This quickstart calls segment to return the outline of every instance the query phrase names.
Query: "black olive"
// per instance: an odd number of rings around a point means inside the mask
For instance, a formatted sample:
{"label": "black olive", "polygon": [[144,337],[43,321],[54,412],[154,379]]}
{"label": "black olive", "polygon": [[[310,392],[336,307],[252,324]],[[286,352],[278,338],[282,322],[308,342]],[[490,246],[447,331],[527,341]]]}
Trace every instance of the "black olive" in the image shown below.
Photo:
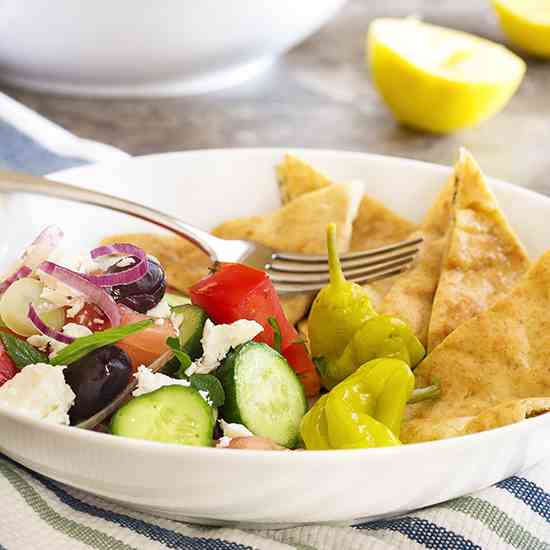
{"label": "black olive", "polygon": [[112,401],[129,383],[132,373],[131,361],[126,352],[113,345],[107,345],[91,352],[64,369],[64,375],[66,382],[74,392],[76,397],[73,405],[69,412],[71,423],[75,424],[92,416]]}
{"label": "black olive", "polygon": [[[111,287],[110,291],[115,301],[128,307],[131,309],[140,313],[145,313],[156,306],[163,299],[166,289],[166,279],[164,271],[158,263],[148,258],[147,259],[149,269],[147,273],[139,280],[134,283],[126,285],[119,285]],[[109,268],[106,273],[117,273],[128,269],[132,266],[126,265],[128,258],[123,258]],[[131,257],[130,258],[137,262],[137,258]]]}

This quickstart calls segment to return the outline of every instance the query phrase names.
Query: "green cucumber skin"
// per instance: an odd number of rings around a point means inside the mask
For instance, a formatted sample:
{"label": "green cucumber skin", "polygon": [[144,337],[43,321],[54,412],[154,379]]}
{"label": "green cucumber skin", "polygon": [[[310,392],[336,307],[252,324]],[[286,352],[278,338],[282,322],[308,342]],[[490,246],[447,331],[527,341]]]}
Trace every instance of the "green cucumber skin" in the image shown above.
{"label": "green cucumber skin", "polygon": [[[201,342],[204,326],[208,317],[205,311],[198,306],[191,304],[185,304],[185,305],[174,307],[172,311],[184,317],[180,326],[180,342],[181,350],[188,354],[193,361],[201,357],[203,353],[202,343]],[[185,328],[186,323],[188,324],[193,323],[193,327],[191,327],[191,332]]]}
{"label": "green cucumber skin", "polygon": [[[213,432],[217,416],[214,410],[208,405],[194,388],[174,385],[166,386],[154,391],[134,398],[123,406],[113,415],[110,425],[110,432],[114,435],[160,442],[196,446],[212,446],[213,439]],[[204,429],[191,439],[182,440],[181,435],[178,440],[170,437],[170,428],[165,433],[158,429],[159,421],[154,422],[153,415],[162,408],[163,402],[179,407],[180,414],[185,403],[184,411],[188,416],[191,409],[193,413],[192,416],[202,424]],[[145,433],[146,429],[151,427],[153,421],[153,431],[157,429],[156,434]],[[181,434],[181,430],[176,431]]]}
{"label": "green cucumber skin", "polygon": [[243,424],[239,408],[237,404],[237,390],[235,376],[235,364],[240,352],[247,344],[243,344],[228,353],[221,366],[214,373],[220,381],[224,389],[225,395],[224,405],[220,409],[221,416],[226,422]]}
{"label": "green cucumber skin", "polygon": [[181,307],[179,306],[190,304],[191,300],[186,296],[170,292],[165,292],[164,298],[170,307],[171,306],[172,308]]}
{"label": "green cucumber skin", "polygon": [[239,402],[239,389],[238,385],[239,375],[239,369],[247,367],[239,365],[241,358],[252,350],[261,351],[265,354],[266,360],[275,361],[285,369],[285,378],[293,384],[295,398],[303,416],[307,410],[307,401],[303,388],[296,375],[287,362],[285,358],[267,344],[255,342],[249,342],[240,346],[228,354],[222,365],[216,373],[225,390],[225,402],[221,410],[221,416],[228,422],[236,422],[246,426],[257,435],[271,438],[277,443],[288,448],[294,448],[300,443],[299,422],[297,422],[295,427],[284,440],[273,436],[270,430],[255,431],[243,416]]}

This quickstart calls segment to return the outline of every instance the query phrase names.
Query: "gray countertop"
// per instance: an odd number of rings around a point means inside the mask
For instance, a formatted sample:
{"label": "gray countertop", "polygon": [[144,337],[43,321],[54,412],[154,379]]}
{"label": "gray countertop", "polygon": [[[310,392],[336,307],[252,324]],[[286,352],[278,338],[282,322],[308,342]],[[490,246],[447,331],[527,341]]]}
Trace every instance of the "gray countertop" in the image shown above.
{"label": "gray countertop", "polygon": [[447,164],[452,162],[460,145],[465,145],[474,153],[487,173],[550,194],[550,62],[528,60],[528,72],[520,90],[502,113],[477,128],[444,137],[421,134],[401,127],[394,122],[374,90],[364,63],[364,40],[369,21],[376,16],[419,15],[431,22],[464,30],[498,41],[504,41],[488,0],[351,0],[343,10],[319,32],[284,56],[277,64],[255,80],[231,89],[202,96],[164,99],[89,99],[58,97],[5,88],[4,91],[80,136],[106,142],[134,154],[203,148],[268,146],[328,148],[362,151],[401,156]]}

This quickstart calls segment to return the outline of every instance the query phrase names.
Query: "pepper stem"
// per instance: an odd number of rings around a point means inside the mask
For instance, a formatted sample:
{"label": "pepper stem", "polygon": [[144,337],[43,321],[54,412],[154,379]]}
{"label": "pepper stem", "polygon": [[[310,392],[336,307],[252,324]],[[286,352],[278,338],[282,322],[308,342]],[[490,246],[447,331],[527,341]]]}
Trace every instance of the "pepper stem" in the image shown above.
{"label": "pepper stem", "polygon": [[341,266],[337,249],[336,238],[336,226],[334,223],[330,223],[327,227],[327,241],[328,259],[330,275],[330,283],[333,285],[343,284],[345,281]]}
{"label": "pepper stem", "polygon": [[414,389],[411,396],[408,401],[408,405],[409,404],[417,403],[429,399],[434,399],[439,397],[441,392],[440,385],[437,381],[436,383],[426,387]]}

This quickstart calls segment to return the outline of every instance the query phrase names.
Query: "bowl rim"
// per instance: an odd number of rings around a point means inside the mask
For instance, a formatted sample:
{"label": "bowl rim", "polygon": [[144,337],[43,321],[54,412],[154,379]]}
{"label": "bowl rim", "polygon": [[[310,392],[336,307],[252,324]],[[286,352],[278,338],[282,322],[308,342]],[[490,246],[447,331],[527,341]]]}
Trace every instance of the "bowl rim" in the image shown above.
{"label": "bowl rim", "polygon": [[[270,457],[276,456],[278,460],[301,462],[308,456],[317,461],[348,460],[365,459],[370,456],[382,458],[393,457],[397,453],[410,456],[430,450],[449,449],[466,446],[477,446],[479,440],[489,442],[512,433],[520,434],[550,422],[550,415],[543,414],[511,424],[480,432],[434,441],[418,442],[391,447],[381,447],[358,449],[293,452],[287,450],[263,452],[244,449],[223,449],[212,447],[198,447],[112,436],[112,434],[81,429],[76,427],[53,424],[35,418],[17,410],[11,410],[0,403],[0,416],[7,417],[31,429],[42,429],[54,436],[77,438],[84,444],[94,443],[105,447],[132,450],[155,454],[162,453],[179,458],[184,453],[192,453],[196,457],[231,456],[241,459],[271,461]],[[140,162],[156,162],[161,159],[184,158],[192,163],[194,157],[216,156],[222,154],[227,155],[252,157],[290,154],[319,155],[330,158],[358,159],[362,161],[382,163],[394,163],[448,175],[451,171],[451,167],[410,158],[343,150],[311,148],[257,147],[259,148],[232,148],[200,149],[188,151],[175,151],[163,153],[144,155],[102,163],[89,164],[50,173],[46,177],[54,179],[58,178],[65,181],[74,178],[76,173],[100,167],[107,168],[124,164]],[[550,207],[550,198],[535,191],[495,178],[487,177],[489,184],[501,187],[514,188],[514,192],[532,196],[547,202]]]}

